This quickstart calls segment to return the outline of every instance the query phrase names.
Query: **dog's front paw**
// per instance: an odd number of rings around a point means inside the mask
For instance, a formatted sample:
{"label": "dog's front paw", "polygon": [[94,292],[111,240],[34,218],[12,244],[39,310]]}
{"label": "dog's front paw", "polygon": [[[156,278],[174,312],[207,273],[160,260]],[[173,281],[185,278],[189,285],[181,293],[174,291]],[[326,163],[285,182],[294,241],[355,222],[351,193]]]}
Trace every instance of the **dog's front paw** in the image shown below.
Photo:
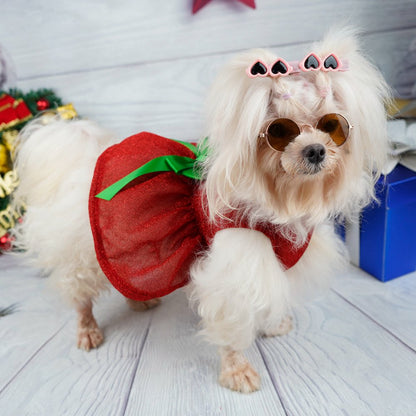
{"label": "dog's front paw", "polygon": [[129,306],[132,310],[139,311],[144,311],[156,307],[161,303],[161,299],[160,298],[156,298],[145,301],[137,301],[127,298],[126,297],[126,301]]}
{"label": "dog's front paw", "polygon": [[264,330],[262,334],[266,337],[269,337],[280,336],[288,334],[293,328],[293,318],[290,316],[286,316],[276,327]]}
{"label": "dog's front paw", "polygon": [[83,350],[88,351],[92,348],[96,348],[101,345],[104,339],[103,335],[101,331],[98,327],[79,327],[77,337],[77,347]]}
{"label": "dog's front paw", "polygon": [[221,371],[219,379],[219,383],[224,387],[244,393],[250,393],[259,390],[260,386],[260,378],[257,372],[252,367],[246,358],[239,352],[229,350],[222,355],[222,360]]}

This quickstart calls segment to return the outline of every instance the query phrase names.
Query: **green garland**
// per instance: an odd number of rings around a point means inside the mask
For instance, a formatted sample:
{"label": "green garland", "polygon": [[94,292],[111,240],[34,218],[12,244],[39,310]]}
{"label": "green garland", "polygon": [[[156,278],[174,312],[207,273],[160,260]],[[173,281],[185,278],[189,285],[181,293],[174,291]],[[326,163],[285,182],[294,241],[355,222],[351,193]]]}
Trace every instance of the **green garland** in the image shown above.
{"label": "green garland", "polygon": [[31,112],[35,116],[40,112],[37,107],[37,102],[41,99],[45,99],[49,102],[50,106],[49,108],[53,109],[63,105],[62,99],[55,95],[54,90],[48,89],[44,89],[32,90],[27,93],[23,93],[20,89],[13,88],[8,91],[0,91],[0,94],[5,93],[11,96],[16,99],[23,99]]}
{"label": "green garland", "polygon": [[[48,101],[49,105],[48,110],[57,108],[63,105],[62,99],[58,97],[53,90],[49,89],[44,89],[32,90],[27,93],[23,93],[23,91],[17,88],[13,88],[8,90],[0,90],[0,98],[4,94],[10,95],[12,97],[17,100],[22,98],[25,103],[34,117],[43,111],[38,109],[38,100],[44,99]],[[14,130],[20,131],[30,120],[28,120],[13,127]],[[3,135],[3,131],[0,131],[0,143]]]}

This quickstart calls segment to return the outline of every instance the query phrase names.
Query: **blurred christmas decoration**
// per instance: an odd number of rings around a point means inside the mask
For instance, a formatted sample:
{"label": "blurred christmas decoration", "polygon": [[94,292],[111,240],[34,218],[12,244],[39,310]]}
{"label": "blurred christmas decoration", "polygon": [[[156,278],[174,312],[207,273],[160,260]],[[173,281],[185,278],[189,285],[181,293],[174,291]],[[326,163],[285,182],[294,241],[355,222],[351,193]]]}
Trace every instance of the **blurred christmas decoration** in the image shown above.
{"label": "blurred christmas decoration", "polygon": [[396,74],[396,80],[393,84],[394,89],[397,96],[402,99],[416,99],[416,38],[413,38],[406,53],[404,57],[398,66],[398,70]]}
{"label": "blurred christmas decoration", "polygon": [[396,119],[404,119],[408,120],[412,119],[416,119],[416,99],[412,100],[399,99],[393,100],[392,108],[388,110],[390,116]]}
{"label": "blurred christmas decoration", "polygon": [[10,196],[19,184],[19,180],[16,172],[13,168],[13,164],[16,148],[16,143],[19,131],[35,116],[41,116],[47,124],[50,119],[58,116],[65,119],[75,118],[77,114],[72,104],[63,105],[62,101],[51,89],[41,89],[27,93],[26,94],[17,89],[11,89],[7,91],[0,91],[0,252],[11,249],[12,242],[12,238],[9,233],[10,229],[14,227],[17,221],[21,221],[22,214],[24,213],[24,207],[19,207],[17,210],[10,205]]}
{"label": "blurred christmas decoration", "polygon": [[[211,0],[193,0],[193,14],[197,13],[200,9],[207,5]],[[256,8],[255,1],[256,0],[237,0],[244,4],[254,9]]]}
{"label": "blurred christmas decoration", "polygon": [[387,122],[387,129],[391,145],[388,161],[383,171],[384,174],[389,174],[399,163],[412,171],[416,172],[416,100],[395,99],[388,110],[389,114],[392,119]]}
{"label": "blurred christmas decoration", "polygon": [[9,88],[13,87],[16,81],[16,75],[13,63],[10,57],[5,48],[0,45],[0,91]]}

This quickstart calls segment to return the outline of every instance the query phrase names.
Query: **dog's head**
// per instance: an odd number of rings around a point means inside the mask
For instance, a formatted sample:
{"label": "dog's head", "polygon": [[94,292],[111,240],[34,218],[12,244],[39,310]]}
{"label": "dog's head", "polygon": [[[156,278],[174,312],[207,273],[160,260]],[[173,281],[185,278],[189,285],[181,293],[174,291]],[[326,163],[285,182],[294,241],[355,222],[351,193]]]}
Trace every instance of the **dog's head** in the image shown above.
{"label": "dog's head", "polygon": [[373,194],[373,185],[383,166],[387,153],[385,101],[388,97],[388,88],[380,74],[359,52],[355,37],[350,29],[328,35],[323,42],[313,45],[308,59],[302,59],[297,63],[287,61],[266,50],[253,50],[237,57],[223,69],[213,87],[208,101],[209,121],[209,157],[205,165],[206,188],[210,213],[213,217],[233,208],[243,208],[254,221],[266,219],[281,224],[288,224],[300,221],[312,225],[330,216],[349,215],[370,201]]}

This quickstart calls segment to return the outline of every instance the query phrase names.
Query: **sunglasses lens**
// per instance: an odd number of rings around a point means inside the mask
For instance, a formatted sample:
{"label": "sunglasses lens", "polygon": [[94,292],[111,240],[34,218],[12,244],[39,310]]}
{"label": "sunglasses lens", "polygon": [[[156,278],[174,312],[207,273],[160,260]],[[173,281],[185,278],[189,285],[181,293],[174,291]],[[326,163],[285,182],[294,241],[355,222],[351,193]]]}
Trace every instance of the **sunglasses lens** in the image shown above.
{"label": "sunglasses lens", "polygon": [[350,128],[348,121],[341,115],[336,113],[332,113],[324,116],[320,119],[316,128],[330,135],[331,138],[337,146],[344,144],[348,137]]}
{"label": "sunglasses lens", "polygon": [[267,139],[270,146],[274,149],[279,151],[283,151],[288,144],[292,141],[300,134],[300,130],[297,124],[293,120],[282,118],[284,119],[278,119],[272,122],[269,126],[267,130]]}

